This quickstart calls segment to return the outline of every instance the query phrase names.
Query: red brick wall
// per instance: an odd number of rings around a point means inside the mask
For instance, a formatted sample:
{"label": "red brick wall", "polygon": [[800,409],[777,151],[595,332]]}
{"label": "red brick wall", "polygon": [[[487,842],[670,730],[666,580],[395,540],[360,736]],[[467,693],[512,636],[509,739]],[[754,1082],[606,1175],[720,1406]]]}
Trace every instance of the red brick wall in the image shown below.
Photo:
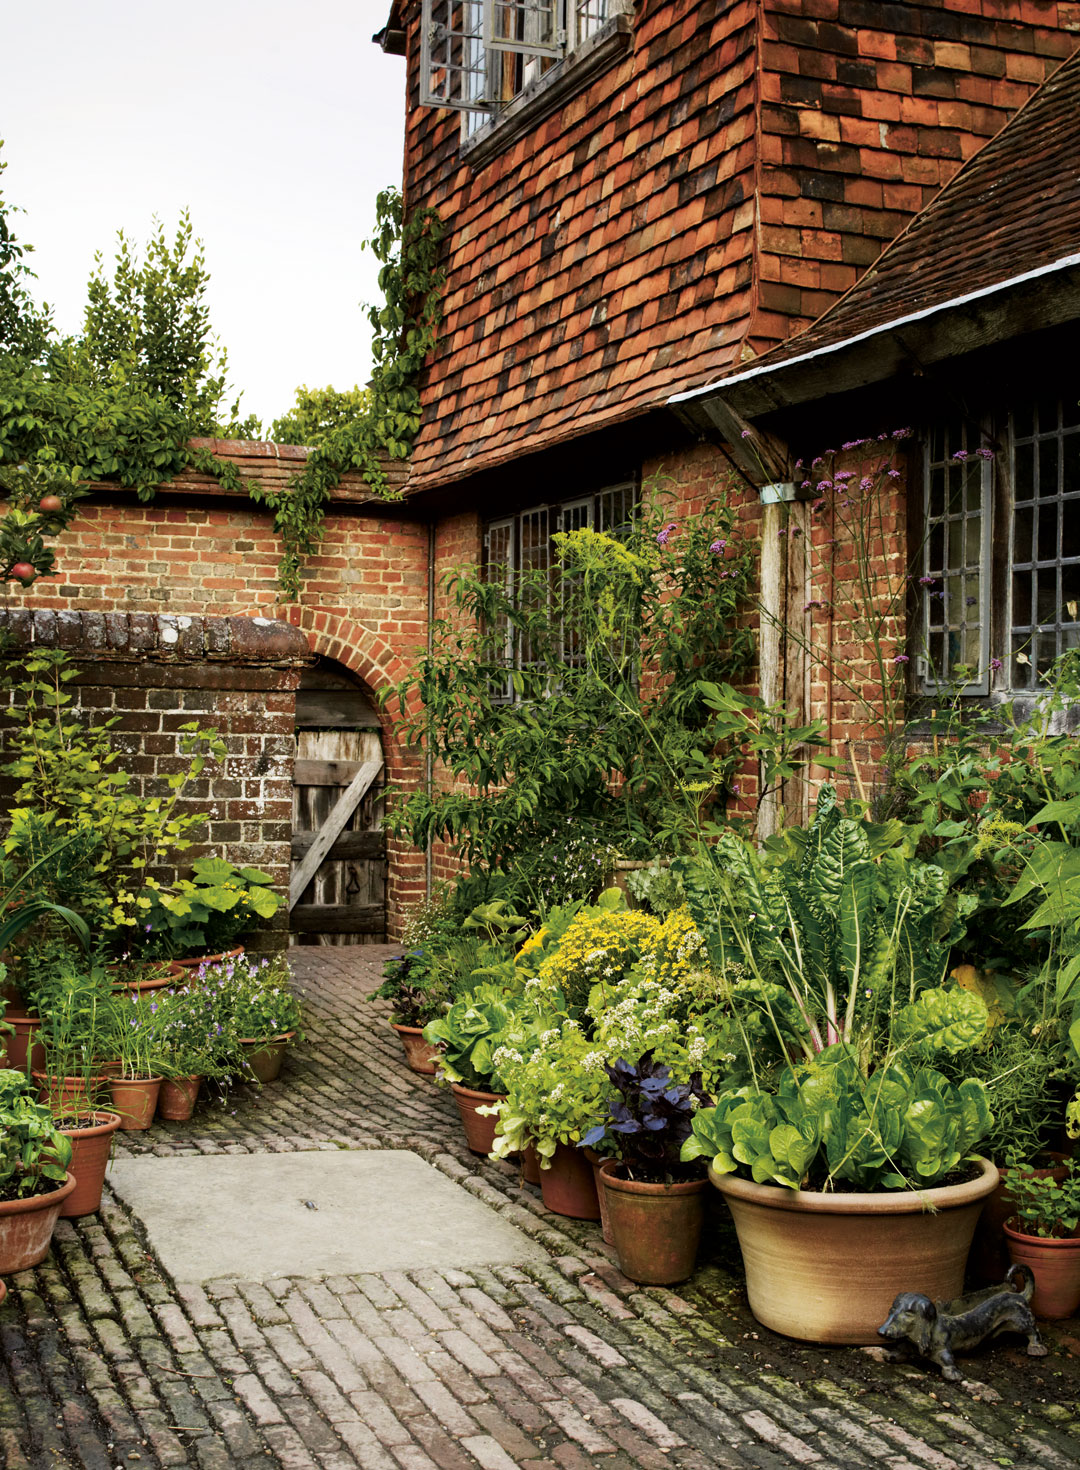
{"label": "red brick wall", "polygon": [[630,50],[523,137],[476,167],[460,157],[460,114],[419,106],[419,2],[405,8],[408,56],[408,108],[405,177],[408,206],[434,205],[449,225],[445,333],[424,382],[425,422],[413,456],[413,484],[445,483],[636,414],[791,335],[838,298],[911,218],[1077,44],[1080,5],[1044,0],[805,0],[641,0]]}

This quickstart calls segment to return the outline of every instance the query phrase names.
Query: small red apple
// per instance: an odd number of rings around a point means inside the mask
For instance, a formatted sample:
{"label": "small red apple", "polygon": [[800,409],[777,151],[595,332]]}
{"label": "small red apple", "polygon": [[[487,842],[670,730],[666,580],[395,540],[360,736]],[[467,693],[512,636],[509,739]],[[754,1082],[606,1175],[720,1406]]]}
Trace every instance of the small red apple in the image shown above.
{"label": "small red apple", "polygon": [[63,502],[60,496],[49,494],[42,497],[39,503],[39,511],[43,514],[49,515],[59,513],[63,511]]}
{"label": "small red apple", "polygon": [[36,570],[29,562],[18,562],[12,565],[9,577],[19,582],[25,587],[30,587],[36,578],[37,574]]}

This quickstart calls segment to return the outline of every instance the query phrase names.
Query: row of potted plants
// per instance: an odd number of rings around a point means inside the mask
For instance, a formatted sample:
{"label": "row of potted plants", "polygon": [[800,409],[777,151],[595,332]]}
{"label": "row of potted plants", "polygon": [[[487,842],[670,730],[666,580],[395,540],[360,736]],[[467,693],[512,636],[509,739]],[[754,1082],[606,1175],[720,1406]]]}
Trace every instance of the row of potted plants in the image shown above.
{"label": "row of potted plants", "polygon": [[[982,986],[951,974],[950,954],[974,905],[952,890],[943,869],[917,859],[910,831],[898,822],[878,826],[825,791],[811,827],[790,832],[763,852],[730,832],[675,868],[685,903],[661,915],[627,910],[619,893],[551,912],[525,941],[519,927],[487,935],[471,974],[440,995],[422,1032],[461,1105],[475,1113],[469,1147],[498,1156],[535,1155],[546,1203],[563,1212],[594,1218],[605,1204],[623,1268],[642,1281],[677,1280],[691,1271],[706,1176],[729,1201],[743,1249],[751,1307],[761,1321],[791,1335],[821,1341],[872,1341],[897,1291],[918,1289],[941,1300],[959,1295],[976,1218],[1000,1174],[978,1151],[989,1146],[1003,1163],[1010,1139],[997,1132],[992,1100],[1015,1126],[1017,1101],[984,1061],[1018,1023],[988,1004]],[[422,942],[410,963],[389,969],[384,993],[392,1000],[431,968]],[[1043,1018],[1056,1035],[1053,1066],[1068,1073],[1067,1018]],[[1068,1210],[1046,1204],[1040,1228],[1060,1236],[1076,1226]],[[679,1214],[657,1230],[658,1264],[639,1252],[661,1210]],[[594,1163],[601,1194],[566,1195],[564,1176],[591,1183]],[[1011,1175],[1015,1197],[1027,1199],[1026,1158]],[[429,992],[413,983],[410,1018],[420,1020]]]}

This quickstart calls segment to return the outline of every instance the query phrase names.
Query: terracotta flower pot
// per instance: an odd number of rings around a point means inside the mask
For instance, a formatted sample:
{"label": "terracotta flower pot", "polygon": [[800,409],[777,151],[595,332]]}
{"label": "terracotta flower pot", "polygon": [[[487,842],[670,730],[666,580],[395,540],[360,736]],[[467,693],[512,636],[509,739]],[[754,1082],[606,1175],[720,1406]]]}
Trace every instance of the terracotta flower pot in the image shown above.
{"label": "terracotta flower pot", "polygon": [[3,1050],[5,1068],[26,1073],[29,1067],[29,1071],[42,1071],[47,1063],[44,1045],[36,1039],[36,1034],[41,1025],[41,1017],[9,1014],[5,1017],[14,1027],[14,1033],[0,1033],[0,1046]]}
{"label": "terracotta flower pot", "polygon": [[163,1079],[159,1093],[157,1107],[157,1116],[161,1119],[169,1121],[186,1121],[191,1118],[202,1080],[201,1076]]}
{"label": "terracotta flower pot", "polygon": [[726,1199],[734,1218],[745,1269],[750,1308],[759,1323],[799,1340],[824,1343],[870,1344],[879,1342],[876,1329],[885,1321],[895,1296],[903,1291],[921,1292],[936,1301],[961,1295],[966,1261],[978,1213],[999,1179],[996,1167],[982,1158],[979,1177],[960,1185],[875,1193],[819,1193],[758,1184],[710,1170],[710,1180]]}
{"label": "terracotta flower pot", "polygon": [[[1012,1170],[999,1166],[1000,1178],[998,1185],[986,1201],[975,1232],[968,1269],[971,1279],[978,1285],[991,1285],[1002,1282],[1010,1260],[1004,1229],[1005,1222],[1015,1213],[1016,1203],[1009,1189]],[[1066,1154],[1050,1152],[1044,1156],[1048,1161],[1047,1166],[1025,1168],[1022,1172],[1026,1177],[1051,1178],[1062,1183],[1068,1172],[1068,1160]]]}
{"label": "terracotta flower pot", "polygon": [[152,991],[177,984],[177,975],[170,962],[163,961],[158,965],[153,967],[136,964],[128,966],[120,962],[108,965],[113,991],[125,991],[134,995]]}
{"label": "terracotta flower pot", "polygon": [[542,1182],[539,1157],[533,1144],[529,1144],[522,1152],[520,1156],[521,1166],[521,1179],[524,1184],[535,1186],[540,1186]]}
{"label": "terracotta flower pot", "polygon": [[110,1080],[110,1089],[113,1109],[121,1116],[121,1127],[126,1131],[140,1131],[151,1127],[157,1103],[162,1079],[158,1077],[152,1078],[127,1078],[121,1077]]}
{"label": "terracotta flower pot", "polygon": [[669,1184],[634,1181],[619,1176],[620,1162],[609,1158],[600,1162],[600,1182],[621,1271],[630,1279],[643,1284],[666,1285],[686,1280],[693,1272],[702,1230],[706,1179]]}
{"label": "terracotta flower pot", "polygon": [[59,1075],[42,1071],[33,1071],[32,1076],[38,1087],[40,1100],[48,1105],[56,1116],[91,1110],[105,1097],[109,1079],[106,1075],[85,1076],[81,1075]]}
{"label": "terracotta flower pot", "polygon": [[497,1117],[479,1115],[477,1109],[482,1106],[488,1106],[503,1100],[504,1095],[468,1089],[454,1082],[452,1089],[460,1113],[468,1147],[474,1154],[489,1155],[493,1146]]}
{"label": "terracotta flower pot", "polygon": [[606,1160],[606,1156],[601,1155],[591,1148],[585,1147],[582,1151],[593,1170],[594,1182],[596,1188],[600,1210],[600,1215],[603,1241],[610,1245],[616,1244],[612,1233],[607,1200],[600,1176],[601,1167]]}
{"label": "terracotta flower pot", "polygon": [[72,1144],[72,1159],[69,1167],[76,1180],[76,1188],[61,1207],[60,1216],[65,1218],[80,1217],[97,1211],[100,1207],[103,1185],[115,1133],[120,1128],[122,1120],[118,1113],[97,1111],[86,1115],[71,1127],[61,1127],[59,1131],[69,1138]]}
{"label": "terracotta flower pot", "polygon": [[277,1079],[281,1071],[287,1049],[295,1034],[293,1030],[272,1038],[240,1038],[240,1044],[244,1051],[244,1064],[246,1073],[261,1083],[268,1083]]}
{"label": "terracotta flower pot", "polygon": [[413,1072],[424,1075],[434,1075],[436,1071],[436,1060],[439,1054],[439,1050],[423,1039],[422,1028],[406,1026],[398,1023],[390,1022],[391,1027],[398,1035],[403,1045],[407,1065]]}
{"label": "terracotta flower pot", "polygon": [[1073,1316],[1080,1304],[1080,1237],[1046,1238],[1025,1234],[1018,1227],[1019,1221],[1015,1217],[1005,1223],[1004,1230],[1011,1262],[1029,1267],[1035,1279],[1035,1289],[1030,1306],[1037,1317],[1052,1320]]}
{"label": "terracotta flower pot", "polygon": [[191,978],[198,969],[204,965],[217,964],[238,957],[244,953],[244,946],[240,945],[230,951],[172,960],[171,964],[175,972]]}
{"label": "terracotta flower pot", "polygon": [[76,1188],[76,1177],[68,1171],[64,1184],[60,1188],[26,1198],[0,1202],[0,1273],[12,1274],[40,1263],[48,1253],[52,1235],[62,1207]]}
{"label": "terracotta flower pot", "polygon": [[587,1220],[600,1220],[600,1206],[592,1167],[580,1149],[559,1143],[551,1160],[551,1168],[541,1170],[541,1189],[544,1205],[554,1213],[569,1218]]}

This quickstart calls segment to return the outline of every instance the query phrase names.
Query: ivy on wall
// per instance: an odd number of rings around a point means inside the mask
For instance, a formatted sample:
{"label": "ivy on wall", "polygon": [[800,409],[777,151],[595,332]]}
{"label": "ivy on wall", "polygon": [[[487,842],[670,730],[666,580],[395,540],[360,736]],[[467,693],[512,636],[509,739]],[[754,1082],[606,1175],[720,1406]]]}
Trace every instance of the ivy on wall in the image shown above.
{"label": "ivy on wall", "polygon": [[[286,490],[272,490],[241,476],[235,465],[188,443],[208,431],[204,397],[187,396],[201,411],[190,413],[188,401],[161,391],[131,366],[147,354],[94,364],[86,340],[49,338],[47,312],[37,314],[25,286],[28,270],[9,228],[0,196],[0,278],[0,378],[0,495],[10,506],[0,525],[0,580],[17,580],[28,586],[53,570],[54,556],[45,539],[57,536],[72,519],[85,482],[115,480],[151,500],[160,486],[189,468],[213,475],[224,488],[246,494],[272,511],[282,546],[278,580],[284,598],[298,597],[305,563],[320,545],[326,502],[346,471],[362,473],[376,496],[395,498],[382,467],[384,456],[405,460],[420,425],[419,372],[439,333],[444,277],[437,260],[443,227],[435,211],[423,210],[406,219],[398,190],[389,189],[378,195],[376,233],[367,244],[379,261],[383,305],[372,307],[374,372],[367,394],[342,396],[342,419],[326,431]],[[143,269],[160,274],[181,262],[191,232],[185,219],[173,250],[159,229]],[[138,269],[121,239],[116,290],[138,278]],[[107,308],[109,287],[98,265],[96,310]],[[197,295],[203,284],[201,256],[197,255],[195,277],[181,277]],[[224,428],[251,433],[251,424]]]}

